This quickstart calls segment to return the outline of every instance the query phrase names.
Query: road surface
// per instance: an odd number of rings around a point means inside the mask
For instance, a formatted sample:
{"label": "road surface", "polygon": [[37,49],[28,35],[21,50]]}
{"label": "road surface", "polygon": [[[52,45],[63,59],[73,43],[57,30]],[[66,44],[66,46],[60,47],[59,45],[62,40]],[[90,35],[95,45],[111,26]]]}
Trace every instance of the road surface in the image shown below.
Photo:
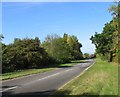
{"label": "road surface", "polygon": [[2,90],[0,90],[0,92],[1,92],[3,96],[12,95],[24,95],[28,96],[33,95],[49,95],[55,91],[63,85],[80,74],[81,73],[94,63],[94,61],[92,60],[87,60],[83,63],[75,63],[77,64],[71,67],[58,68],[58,69],[51,71],[45,72],[40,74],[36,74],[24,77],[11,80],[5,81],[2,82]]}

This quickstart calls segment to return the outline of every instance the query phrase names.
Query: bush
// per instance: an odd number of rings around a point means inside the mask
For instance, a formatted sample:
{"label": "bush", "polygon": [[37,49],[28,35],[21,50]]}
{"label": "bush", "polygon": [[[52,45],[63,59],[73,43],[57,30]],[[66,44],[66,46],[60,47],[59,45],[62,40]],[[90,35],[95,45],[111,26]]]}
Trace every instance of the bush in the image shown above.
{"label": "bush", "polygon": [[27,38],[22,40],[20,39],[15,39],[13,44],[10,44],[3,47],[3,58],[2,56],[3,66],[2,64],[3,68],[3,73],[6,72],[17,70],[23,69],[34,68],[39,68],[45,66],[43,65],[47,65],[47,64],[50,60],[50,58],[43,48],[40,47],[40,43],[39,39],[35,38],[36,39],[27,39]]}

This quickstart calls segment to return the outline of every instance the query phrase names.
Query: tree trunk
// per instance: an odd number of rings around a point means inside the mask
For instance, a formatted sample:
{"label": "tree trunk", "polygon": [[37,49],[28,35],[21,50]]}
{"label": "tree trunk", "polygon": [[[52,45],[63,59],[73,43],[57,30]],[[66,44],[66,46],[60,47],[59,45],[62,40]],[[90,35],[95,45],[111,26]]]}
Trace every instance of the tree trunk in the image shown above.
{"label": "tree trunk", "polygon": [[110,51],[110,55],[109,60],[108,62],[112,62],[112,53],[113,55],[112,51]]}

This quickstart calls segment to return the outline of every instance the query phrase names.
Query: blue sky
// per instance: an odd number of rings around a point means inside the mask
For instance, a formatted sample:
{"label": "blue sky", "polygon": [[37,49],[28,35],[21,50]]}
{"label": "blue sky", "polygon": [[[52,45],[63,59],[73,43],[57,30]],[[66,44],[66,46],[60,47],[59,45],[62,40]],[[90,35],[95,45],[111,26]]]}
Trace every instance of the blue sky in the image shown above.
{"label": "blue sky", "polygon": [[7,3],[2,3],[2,31],[5,38],[4,38],[3,42],[7,44],[13,42],[14,38],[24,38],[28,37],[30,38],[39,37],[41,41],[44,41],[45,37],[49,34],[57,34],[60,36],[61,36],[65,33],[72,35],[74,35],[78,37],[80,43],[81,42],[83,46],[82,49],[81,47],[83,53],[94,53],[95,46],[94,48],[94,46],[89,39],[95,32],[101,32],[103,27],[105,23],[109,22],[112,18],[111,14],[108,11],[108,7],[114,3],[108,2],[66,2],[68,3],[62,2],[57,3],[49,2],[45,2],[47,3],[41,2],[30,2],[24,3],[26,2],[21,3],[19,2],[13,3],[15,2],[11,3],[5,2]]}

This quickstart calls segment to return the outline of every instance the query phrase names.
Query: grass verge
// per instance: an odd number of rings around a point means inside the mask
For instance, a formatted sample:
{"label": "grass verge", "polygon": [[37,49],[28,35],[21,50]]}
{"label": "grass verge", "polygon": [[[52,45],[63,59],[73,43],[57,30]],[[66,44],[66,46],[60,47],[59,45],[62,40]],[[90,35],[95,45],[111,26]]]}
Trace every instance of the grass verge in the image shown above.
{"label": "grass verge", "polygon": [[54,95],[81,95],[85,97],[85,95],[117,95],[118,93],[118,65],[115,63],[109,63],[105,61],[99,60],[101,59],[96,59],[96,60],[95,64],[82,75],[77,78],[73,80],[69,83],[54,93]]}
{"label": "grass verge", "polygon": [[59,68],[64,67],[70,67],[75,65],[81,63],[85,62],[85,60],[73,60],[69,63],[59,64],[55,64],[48,66],[51,67],[59,67],[57,68],[61,67]]}
{"label": "grass verge", "polygon": [[2,74],[0,78],[3,80],[6,80],[15,78],[24,76],[32,74],[34,74],[46,72],[52,70],[56,69],[54,68],[44,68],[40,69],[35,69],[21,70],[13,72],[7,73]]}
{"label": "grass verge", "polygon": [[21,70],[17,71],[8,73],[3,73],[5,74],[0,75],[0,80],[6,80],[15,78],[24,76],[34,74],[41,73],[53,70],[60,67],[69,67],[81,62],[83,61],[80,60],[75,60],[70,63],[62,64],[58,64],[54,67],[55,66],[50,67],[46,68],[48,67],[40,69],[35,69]]}

